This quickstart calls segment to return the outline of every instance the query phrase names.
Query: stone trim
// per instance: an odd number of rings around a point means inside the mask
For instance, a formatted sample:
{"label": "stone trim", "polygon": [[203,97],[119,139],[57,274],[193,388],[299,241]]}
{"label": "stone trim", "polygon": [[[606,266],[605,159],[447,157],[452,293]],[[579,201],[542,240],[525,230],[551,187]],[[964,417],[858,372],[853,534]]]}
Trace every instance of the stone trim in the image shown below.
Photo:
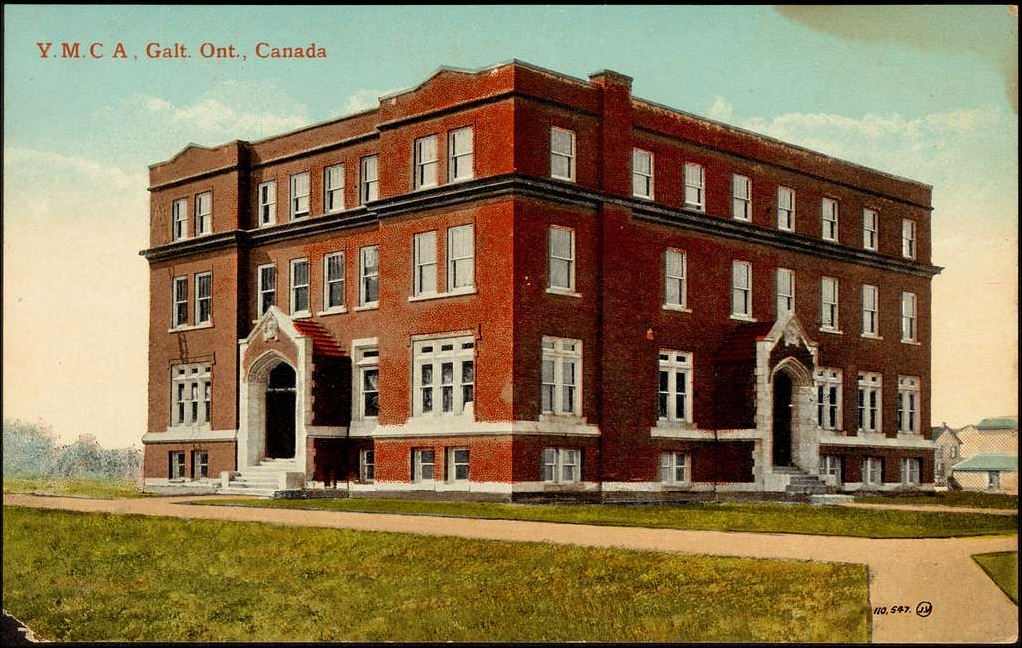
{"label": "stone trim", "polygon": [[142,440],[143,444],[197,442],[214,442],[235,441],[237,437],[237,430],[209,430],[179,429],[169,428],[164,432],[149,432],[144,434]]}

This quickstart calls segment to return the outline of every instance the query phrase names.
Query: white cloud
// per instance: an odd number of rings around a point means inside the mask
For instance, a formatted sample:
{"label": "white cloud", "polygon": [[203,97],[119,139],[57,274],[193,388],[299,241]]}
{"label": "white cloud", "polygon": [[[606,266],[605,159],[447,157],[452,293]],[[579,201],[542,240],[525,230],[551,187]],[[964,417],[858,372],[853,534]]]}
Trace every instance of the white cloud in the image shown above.
{"label": "white cloud", "polygon": [[310,120],[306,110],[296,113],[269,110],[255,111],[234,108],[217,98],[205,97],[186,105],[177,105],[165,99],[146,95],[136,95],[128,101],[141,108],[151,116],[165,119],[170,122],[170,126],[178,130],[197,130],[201,135],[212,134],[234,138],[258,138],[295,129],[308,124]]}
{"label": "white cloud", "polygon": [[733,114],[733,105],[720,95],[717,95],[708,110],[708,117],[719,121],[728,122],[731,118]]}
{"label": "white cloud", "polygon": [[396,89],[383,90],[373,89],[358,89],[350,96],[342,109],[342,114],[346,115],[360,112],[374,108],[379,105],[379,98],[388,95],[397,91]]}

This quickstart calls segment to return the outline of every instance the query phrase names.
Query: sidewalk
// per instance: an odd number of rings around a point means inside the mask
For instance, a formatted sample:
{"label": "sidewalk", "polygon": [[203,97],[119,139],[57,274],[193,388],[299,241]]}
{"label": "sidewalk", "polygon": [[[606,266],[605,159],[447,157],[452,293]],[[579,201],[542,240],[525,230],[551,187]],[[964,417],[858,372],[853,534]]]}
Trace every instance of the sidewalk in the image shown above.
{"label": "sidewalk", "polygon": [[838,504],[841,506],[851,508],[929,512],[948,513],[968,513],[1011,516],[1020,514],[1017,509],[996,509],[969,507],[957,507],[942,505],[887,504],[878,504],[855,502]]}
{"label": "sidewalk", "polygon": [[[4,495],[4,504],[52,509],[307,526],[511,541],[543,542],[599,547],[614,547],[693,554],[860,563],[869,565],[871,606],[876,607],[908,606],[909,614],[873,614],[873,642],[951,643],[1014,642],[1018,634],[1018,609],[970,557],[974,554],[998,551],[1017,551],[1018,536],[939,539],[877,539],[596,526],[590,525],[341,512],[185,505],[197,497],[100,500],[22,495]],[[916,615],[917,606],[928,601],[933,610],[926,616]]]}

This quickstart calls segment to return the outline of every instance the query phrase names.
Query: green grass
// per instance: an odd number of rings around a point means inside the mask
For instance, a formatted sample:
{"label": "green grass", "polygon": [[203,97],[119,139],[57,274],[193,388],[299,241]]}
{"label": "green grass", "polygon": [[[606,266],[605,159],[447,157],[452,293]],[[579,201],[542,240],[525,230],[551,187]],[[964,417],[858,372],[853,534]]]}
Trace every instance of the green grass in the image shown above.
{"label": "green grass", "polygon": [[99,498],[131,498],[143,496],[138,485],[132,482],[100,478],[5,478],[3,480],[3,493],[24,493],[29,494],[36,493],[52,495],[75,495]]}
{"label": "green grass", "polygon": [[47,511],[8,506],[4,508],[3,606],[45,639],[60,641],[559,641],[868,642],[869,608],[865,565],[677,555],[639,551],[278,526],[262,524]]}
{"label": "green grass", "polygon": [[808,534],[887,538],[941,537],[1016,533],[1017,517],[976,514],[871,510],[803,505],[765,504],[615,505],[548,504],[533,505],[480,502],[445,502],[366,498],[337,499],[207,500],[202,504],[429,515],[662,528]]}
{"label": "green grass", "polygon": [[997,552],[991,553],[974,555],[973,558],[998,586],[1018,606],[1018,552]]}
{"label": "green grass", "polygon": [[965,491],[946,491],[944,492],[928,492],[862,495],[855,498],[857,502],[879,504],[944,505],[942,506],[1002,509],[1018,509],[1018,496],[1014,495]]}

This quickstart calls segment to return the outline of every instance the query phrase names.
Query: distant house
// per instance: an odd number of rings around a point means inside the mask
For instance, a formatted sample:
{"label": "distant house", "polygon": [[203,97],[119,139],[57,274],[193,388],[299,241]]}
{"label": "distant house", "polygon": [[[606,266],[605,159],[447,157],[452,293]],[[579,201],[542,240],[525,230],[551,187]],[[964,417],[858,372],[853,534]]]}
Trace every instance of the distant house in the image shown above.
{"label": "distant house", "polygon": [[951,476],[963,489],[1018,493],[1018,422],[1016,417],[985,418],[977,426],[969,425],[955,432],[960,443],[959,450],[960,461],[951,466]]}
{"label": "distant house", "polygon": [[952,466],[960,461],[960,453],[961,441],[953,429],[942,422],[941,426],[931,428],[931,437],[936,444],[935,451],[934,469],[935,485],[940,486],[946,486],[948,477]]}

